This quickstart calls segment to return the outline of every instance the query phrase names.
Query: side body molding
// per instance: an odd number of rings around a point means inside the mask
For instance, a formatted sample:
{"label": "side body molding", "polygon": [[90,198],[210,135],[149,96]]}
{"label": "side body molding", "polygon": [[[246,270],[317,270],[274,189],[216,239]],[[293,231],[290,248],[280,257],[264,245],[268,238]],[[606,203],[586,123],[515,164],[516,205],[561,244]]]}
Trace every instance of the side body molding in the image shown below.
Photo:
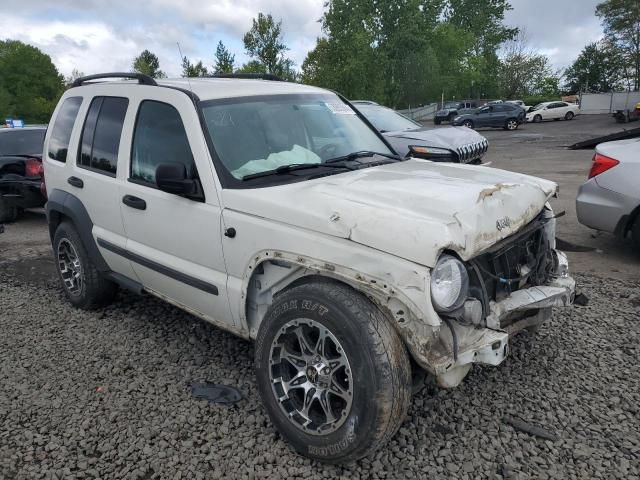
{"label": "side body molding", "polygon": [[48,193],[48,200],[45,206],[51,240],[53,240],[57,226],[61,223],[63,216],[69,217],[73,223],[79,234],[88,254],[93,261],[98,271],[106,273],[111,271],[101,254],[92,235],[93,223],[87,211],[82,203],[76,196],[58,189],[55,189]]}

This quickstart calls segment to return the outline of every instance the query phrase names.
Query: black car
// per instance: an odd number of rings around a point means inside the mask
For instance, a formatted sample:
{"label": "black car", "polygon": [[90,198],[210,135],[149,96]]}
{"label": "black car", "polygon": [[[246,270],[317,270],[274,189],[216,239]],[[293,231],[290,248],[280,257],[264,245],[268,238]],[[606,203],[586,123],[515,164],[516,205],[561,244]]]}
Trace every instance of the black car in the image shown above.
{"label": "black car", "polygon": [[508,103],[496,103],[486,105],[478,109],[473,112],[460,115],[453,120],[453,125],[471,128],[488,127],[499,128],[503,128],[507,130],[516,130],[520,124],[524,123],[526,115],[524,109],[517,105]]}
{"label": "black car", "polygon": [[461,163],[481,163],[481,159],[488,149],[488,142],[486,138],[472,130],[451,127],[439,128],[428,128],[389,108],[367,101],[355,101],[351,102],[373,126],[382,133],[399,156],[406,157],[422,158],[427,160]]}
{"label": "black car", "polygon": [[452,123],[455,118],[460,115],[474,111],[478,107],[475,102],[464,101],[456,102],[446,102],[442,108],[435,113],[434,120],[435,125],[439,125],[443,122],[447,122]]}
{"label": "black car", "polygon": [[0,222],[13,222],[25,208],[33,208],[42,207],[46,201],[43,179],[43,171],[41,158],[46,130],[46,126],[27,126],[19,128],[0,128]]}

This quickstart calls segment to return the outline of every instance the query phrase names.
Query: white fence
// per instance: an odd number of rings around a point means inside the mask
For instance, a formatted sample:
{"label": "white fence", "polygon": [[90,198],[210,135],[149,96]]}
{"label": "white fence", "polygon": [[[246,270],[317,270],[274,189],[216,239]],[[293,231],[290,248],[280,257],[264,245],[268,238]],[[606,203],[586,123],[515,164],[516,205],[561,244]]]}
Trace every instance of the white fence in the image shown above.
{"label": "white fence", "polygon": [[438,103],[432,103],[424,106],[412,109],[399,110],[399,114],[400,113],[416,121],[420,121],[432,119],[438,109]]}
{"label": "white fence", "polygon": [[585,93],[581,94],[580,104],[581,114],[603,114],[612,113],[617,110],[633,109],[636,104],[640,102],[640,92],[614,92],[610,93],[598,93],[600,94]]}

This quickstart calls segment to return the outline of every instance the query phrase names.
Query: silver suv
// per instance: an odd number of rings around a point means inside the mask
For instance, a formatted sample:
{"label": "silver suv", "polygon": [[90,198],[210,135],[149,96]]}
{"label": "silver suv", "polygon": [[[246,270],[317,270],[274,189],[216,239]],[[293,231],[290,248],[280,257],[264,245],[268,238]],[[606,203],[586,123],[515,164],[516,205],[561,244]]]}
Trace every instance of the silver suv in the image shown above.
{"label": "silver suv", "polygon": [[[430,372],[444,388],[458,385],[474,364],[499,365],[508,354],[509,335],[526,328],[536,328],[551,316],[551,307],[571,304],[575,288],[564,255],[554,248],[555,218],[547,202],[558,190],[552,182],[498,170],[396,157],[384,137],[339,95],[319,88],[282,82],[226,78],[155,80],[143,75],[118,73],[80,78],[60,99],[45,139],[44,160],[49,196],[46,210],[61,283],[69,302],[83,309],[112,303],[117,287],[150,293],[240,337],[255,340],[256,380],[266,411],[284,437],[302,454],[328,462],[348,462],[368,454],[391,438],[404,420],[411,398],[412,369]],[[131,77],[134,81],[99,81],[112,77]]]}

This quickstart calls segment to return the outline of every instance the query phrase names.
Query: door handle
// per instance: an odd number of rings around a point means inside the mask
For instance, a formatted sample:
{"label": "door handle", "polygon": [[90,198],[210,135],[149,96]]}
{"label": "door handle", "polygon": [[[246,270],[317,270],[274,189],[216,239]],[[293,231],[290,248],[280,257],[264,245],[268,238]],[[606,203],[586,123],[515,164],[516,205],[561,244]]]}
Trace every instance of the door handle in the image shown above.
{"label": "door handle", "polygon": [[73,176],[72,176],[67,179],[67,181],[68,183],[73,186],[79,188],[83,188],[84,184],[83,185],[83,180],[77,177]]}
{"label": "door handle", "polygon": [[146,210],[146,204],[145,200],[142,199],[131,195],[126,195],[122,198],[122,202],[129,207],[141,210]]}

